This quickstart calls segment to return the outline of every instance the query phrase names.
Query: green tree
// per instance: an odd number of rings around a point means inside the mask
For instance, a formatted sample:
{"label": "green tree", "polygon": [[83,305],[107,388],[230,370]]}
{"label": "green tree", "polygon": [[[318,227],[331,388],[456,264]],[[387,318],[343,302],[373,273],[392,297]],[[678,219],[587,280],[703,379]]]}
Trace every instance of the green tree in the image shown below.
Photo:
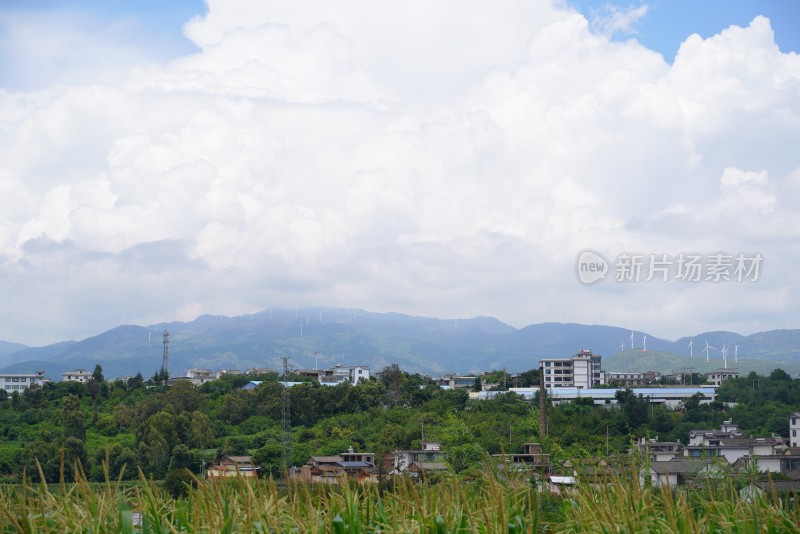
{"label": "green tree", "polygon": [[68,437],[73,437],[83,441],[85,438],[85,417],[81,407],[81,401],[76,395],[68,395],[62,398],[62,420],[64,428],[64,434]]}

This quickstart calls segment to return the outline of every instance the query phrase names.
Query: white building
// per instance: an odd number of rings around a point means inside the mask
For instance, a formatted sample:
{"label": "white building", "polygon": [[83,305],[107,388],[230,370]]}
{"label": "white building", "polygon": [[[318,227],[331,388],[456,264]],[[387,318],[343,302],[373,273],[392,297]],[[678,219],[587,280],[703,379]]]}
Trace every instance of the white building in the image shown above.
{"label": "white building", "polygon": [[345,366],[337,365],[332,368],[318,371],[318,379],[321,384],[337,384],[345,382],[352,384],[356,384],[361,381],[369,381],[370,375],[370,370],[368,366]]}
{"label": "white building", "polygon": [[44,377],[44,371],[38,371],[35,373],[10,373],[0,374],[0,387],[8,393],[15,391],[22,391],[33,385],[41,386],[47,381]]}
{"label": "white building", "polygon": [[[185,378],[195,385],[201,385],[208,382],[215,380],[217,378],[212,373],[210,369],[200,368],[193,368],[187,370]],[[177,379],[182,377],[176,377]]]}
{"label": "white building", "polygon": [[[674,386],[667,387],[631,388],[632,393],[637,397],[640,395],[651,403],[660,404],[673,409],[678,407],[684,402],[696,394],[701,394],[700,404],[708,404],[715,399],[715,389],[711,387],[684,387]],[[578,399],[592,398],[594,405],[617,405],[616,392],[625,390],[612,388],[604,389],[586,389],[574,387],[562,387],[550,390],[546,393],[554,405],[565,402],[573,402]],[[527,400],[532,400],[540,388],[510,388],[509,391],[520,395]],[[483,391],[474,394],[474,398],[479,400],[490,399],[497,395],[507,393],[502,391]]]}
{"label": "white building", "polygon": [[92,373],[87,371],[84,369],[74,369],[76,370],[68,371],[62,373],[62,381],[73,381],[83,383],[87,383],[92,376]]}
{"label": "white building", "polygon": [[586,389],[605,384],[605,374],[601,369],[601,360],[602,356],[593,354],[590,349],[584,349],[572,357],[564,359],[541,359],[540,366],[543,374],[545,386],[548,390],[556,388],[573,388]]}
{"label": "white building", "polygon": [[790,419],[789,433],[790,447],[795,448],[800,446],[800,412],[795,412],[791,414]]}

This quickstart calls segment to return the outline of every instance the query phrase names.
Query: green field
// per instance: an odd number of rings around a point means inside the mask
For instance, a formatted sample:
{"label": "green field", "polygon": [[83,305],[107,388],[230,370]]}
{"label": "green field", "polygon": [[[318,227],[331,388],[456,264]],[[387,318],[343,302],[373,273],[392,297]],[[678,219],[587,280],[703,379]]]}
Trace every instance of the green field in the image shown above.
{"label": "green field", "polygon": [[526,478],[508,480],[489,470],[484,476],[466,480],[455,477],[444,479],[433,485],[418,485],[403,477],[389,483],[358,485],[344,482],[339,486],[296,484],[281,486],[271,480],[259,481],[235,479],[212,483],[194,481],[195,487],[186,486],[187,494],[175,499],[157,483],[143,481],[138,484],[90,484],[81,476],[76,484],[52,486],[27,483],[0,487],[0,532],[8,533],[90,532],[94,533],[241,532],[363,533],[438,533],[639,532],[679,533],[744,532],[796,532],[800,523],[800,506],[786,504],[769,492],[743,500],[732,480],[700,489],[668,491],[640,485],[636,477],[624,476],[585,483],[558,497],[539,490]]}

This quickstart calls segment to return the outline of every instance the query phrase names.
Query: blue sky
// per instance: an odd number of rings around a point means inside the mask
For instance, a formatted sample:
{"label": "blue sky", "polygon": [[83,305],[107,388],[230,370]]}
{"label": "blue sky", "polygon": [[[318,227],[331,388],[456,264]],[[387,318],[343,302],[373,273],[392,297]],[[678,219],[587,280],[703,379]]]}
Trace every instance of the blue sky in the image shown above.
{"label": "blue sky", "polygon": [[[273,307],[330,306],[453,318],[489,315],[518,326],[547,321],[611,324],[671,339],[711,330],[756,331],[800,325],[800,224],[800,158],[794,145],[800,134],[799,1],[757,1],[413,0],[368,3],[361,0],[228,0],[167,2],[151,0],[0,1],[0,292],[8,306],[0,307],[0,339],[31,344],[86,337],[123,323],[146,325],[208,313],[238,315]],[[588,248],[611,260],[628,254],[717,257],[722,253],[764,257],[762,277],[743,283],[608,280],[585,286],[575,276],[575,257]],[[681,42],[699,33],[675,60]]]}
{"label": "blue sky", "polygon": [[647,12],[632,27],[630,32],[620,32],[614,39],[634,38],[647,47],[661,53],[668,61],[672,61],[680,45],[688,35],[696,33],[705,39],[732,25],[746,26],[756,16],[763,15],[770,19],[775,36],[775,41],[783,52],[800,51],[800,2],[793,0],[653,0],[649,1],[633,0],[624,1],[568,0],[568,4],[574,7],[590,20],[599,15],[607,15],[610,7],[625,10],[647,5]]}

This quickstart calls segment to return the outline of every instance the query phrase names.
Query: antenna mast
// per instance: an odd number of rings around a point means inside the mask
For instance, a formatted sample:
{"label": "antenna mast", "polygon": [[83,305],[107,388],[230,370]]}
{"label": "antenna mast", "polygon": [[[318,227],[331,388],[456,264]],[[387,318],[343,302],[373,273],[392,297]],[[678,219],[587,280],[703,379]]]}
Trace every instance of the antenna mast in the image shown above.
{"label": "antenna mast", "polygon": [[283,363],[283,384],[284,388],[282,394],[282,431],[282,460],[284,469],[287,477],[292,463],[292,439],[291,432],[292,430],[290,416],[290,405],[288,392],[289,358],[284,356],[281,359]]}
{"label": "antenna mast", "polygon": [[169,358],[169,333],[165,325],[163,333],[163,357],[161,369],[161,373],[164,380],[168,377],[169,371],[168,356]]}

